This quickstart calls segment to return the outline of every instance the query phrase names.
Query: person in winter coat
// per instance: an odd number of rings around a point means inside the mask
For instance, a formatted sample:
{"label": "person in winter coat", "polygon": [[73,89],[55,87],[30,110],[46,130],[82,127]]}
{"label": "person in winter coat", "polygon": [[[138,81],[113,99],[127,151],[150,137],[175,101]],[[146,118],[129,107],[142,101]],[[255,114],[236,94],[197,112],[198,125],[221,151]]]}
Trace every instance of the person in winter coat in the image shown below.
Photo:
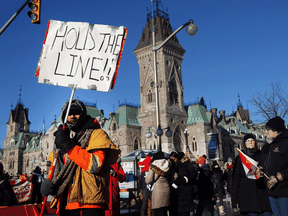
{"label": "person in winter coat", "polygon": [[231,157],[229,157],[227,161],[224,165],[224,180],[226,181],[227,185],[227,191],[230,195],[232,190],[233,173],[234,167],[234,163]]}
{"label": "person in winter coat", "polygon": [[120,163],[120,157],[116,163],[110,166],[110,176],[109,195],[109,210],[106,210],[105,212],[105,216],[120,216],[120,196],[119,191],[120,193],[119,183],[123,182],[126,180],[126,176]]}
{"label": "person in winter coat", "polygon": [[32,189],[32,193],[30,203],[33,204],[36,202],[36,198],[37,200],[37,204],[43,203],[42,202],[42,194],[40,192],[41,185],[44,180],[41,173],[41,168],[38,166],[36,166],[36,167],[33,172],[34,172],[31,177]]}
{"label": "person in winter coat", "polygon": [[141,173],[139,177],[138,186],[139,184],[138,190],[139,188],[141,195],[142,193],[142,201],[141,212],[141,216],[145,216],[147,215],[148,203],[148,199],[152,200],[151,199],[151,190],[150,192],[147,188],[147,185],[145,181],[146,176],[147,176],[152,159],[152,153],[149,153],[146,157],[142,162],[138,162],[139,167],[140,166],[144,165],[144,166],[141,171]]}
{"label": "person in winter coat", "polygon": [[[234,163],[232,158],[230,156],[227,161],[224,165],[224,180],[226,181],[227,187],[227,191],[230,196],[231,196],[232,191],[233,175],[234,167],[235,163]],[[234,213],[237,213],[238,211],[238,209],[236,208],[234,208]],[[238,201],[236,200],[232,202],[238,203]]]}
{"label": "person in winter coat", "polygon": [[197,181],[198,195],[198,203],[196,211],[196,216],[202,216],[204,209],[207,208],[211,215],[214,216],[214,206],[213,199],[214,193],[213,189],[212,174],[209,164],[206,164],[206,161],[204,157],[202,156],[203,157],[199,157],[196,161],[197,166],[198,164],[198,169],[199,173]]}
{"label": "person in winter coat", "polygon": [[259,165],[263,167],[264,171],[269,178],[270,179],[264,178],[266,184],[270,202],[273,213],[275,216],[282,215],[288,215],[288,131],[285,127],[285,123],[283,119],[279,117],[276,117],[269,120],[266,124],[265,132],[266,142],[261,151],[260,161]]}
{"label": "person in winter coat", "polygon": [[168,160],[164,159],[164,153],[162,152],[158,152],[153,155],[153,160],[150,165],[147,177],[146,176],[145,182],[150,185],[153,181],[152,200],[152,209],[153,215],[162,216],[167,216],[168,206],[169,208],[170,202],[170,182],[174,181],[176,174],[171,170],[170,169]]}
{"label": "person in winter coat", "polygon": [[216,198],[217,196],[217,200],[219,200],[219,211],[220,215],[225,215],[223,203],[223,198],[225,194],[224,185],[224,178],[223,173],[217,161],[213,161],[213,164],[211,169],[213,174],[212,175],[212,181],[214,184],[214,192],[216,196],[215,198],[214,202],[216,202]]}
{"label": "person in winter coat", "polygon": [[9,206],[16,205],[18,204],[18,200],[14,192],[12,187],[9,182],[9,176],[3,172],[3,165],[0,161],[0,206]]}
{"label": "person in winter coat", "polygon": [[[177,216],[178,214],[178,194],[175,188],[170,185],[171,196],[170,201],[169,211],[169,215],[173,216]],[[176,151],[172,151],[170,154],[169,158],[170,168],[171,169],[176,173],[178,173],[177,165],[178,161],[178,152]],[[178,179],[178,176],[177,177]]]}
{"label": "person in winter coat", "polygon": [[[44,196],[53,195],[53,199],[51,200],[50,207],[57,207],[56,215],[91,216],[104,216],[106,207],[108,209],[109,195],[109,186],[110,174],[109,165],[113,165],[117,161],[120,150],[109,138],[105,131],[102,130],[97,120],[88,115],[85,105],[79,100],[73,99],[71,105],[65,125],[59,125],[58,129],[54,134],[56,148],[61,151],[52,151],[47,159],[53,164],[56,154],[60,155],[57,159],[52,181],[49,180],[53,166],[50,167],[47,179],[42,183],[41,192]],[[62,107],[61,119],[63,123],[67,112],[69,100]]]}
{"label": "person in winter coat", "polygon": [[177,158],[177,170],[178,178],[173,182],[172,187],[174,187],[175,188],[178,195],[178,216],[189,216],[191,211],[192,213],[194,210],[194,198],[193,183],[196,182],[197,172],[193,165],[183,152],[179,152]]}
{"label": "person in winter coat", "polygon": [[[235,200],[239,200],[239,205],[241,214],[254,215],[263,215],[267,216],[271,215],[271,209],[268,196],[263,179],[263,178],[257,179],[259,180],[248,178],[244,170],[243,165],[239,156],[237,156],[235,161],[234,172],[232,187],[232,208],[236,208]],[[243,139],[243,145],[242,152],[257,162],[259,159],[259,150],[258,150],[255,136],[252,134],[246,134]]]}

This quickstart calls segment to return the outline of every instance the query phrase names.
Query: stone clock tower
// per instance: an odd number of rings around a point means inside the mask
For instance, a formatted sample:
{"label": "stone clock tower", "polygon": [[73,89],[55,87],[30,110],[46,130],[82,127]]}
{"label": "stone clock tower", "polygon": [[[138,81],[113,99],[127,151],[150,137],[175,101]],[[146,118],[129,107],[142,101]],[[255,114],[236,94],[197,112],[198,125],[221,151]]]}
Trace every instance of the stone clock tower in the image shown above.
{"label": "stone clock tower", "polygon": [[[162,128],[169,126],[173,133],[173,137],[167,138],[164,134],[162,137],[162,151],[169,152],[174,149],[181,150],[185,142],[181,133],[184,130],[187,118],[187,114],[184,107],[183,94],[182,72],[181,65],[185,51],[179,42],[176,36],[173,36],[162,48],[158,50],[156,54],[159,97],[159,103],[160,123]],[[152,16],[149,12],[147,16],[147,21],[140,40],[134,51],[139,64],[140,82],[140,88],[141,106],[139,112],[139,119],[142,125],[142,131],[141,143],[148,149],[152,148],[153,150],[157,144],[157,140],[153,136],[148,139],[145,136],[146,127],[149,127],[154,135],[157,127],[156,118],[155,87],[155,73],[153,69],[152,32]],[[169,17],[167,13],[159,9],[157,0],[156,1],[156,9],[154,12],[154,25],[156,41],[156,46],[166,39],[173,31],[169,21]]]}

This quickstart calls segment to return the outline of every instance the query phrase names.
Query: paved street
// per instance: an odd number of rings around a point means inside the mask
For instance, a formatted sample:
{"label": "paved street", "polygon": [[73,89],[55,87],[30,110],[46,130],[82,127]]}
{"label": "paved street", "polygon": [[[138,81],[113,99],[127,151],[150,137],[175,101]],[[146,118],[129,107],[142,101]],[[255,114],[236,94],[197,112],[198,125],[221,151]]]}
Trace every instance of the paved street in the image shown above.
{"label": "paved street", "polygon": [[[241,214],[234,214],[233,209],[231,207],[231,202],[229,198],[225,198],[224,201],[224,206],[226,215],[224,216],[241,216]],[[125,207],[124,209],[121,209],[121,215],[126,216],[139,216],[140,214],[140,210],[137,208],[132,208],[130,212],[129,212],[128,208]],[[203,215],[204,216],[210,216],[211,214],[205,208]],[[214,215],[217,216],[219,215],[219,213],[215,211]],[[51,198],[48,197],[49,202]],[[48,215],[51,216],[57,216],[55,215]]]}
{"label": "paved street", "polygon": [[[223,201],[224,201],[224,206],[226,215],[224,216],[241,216],[241,214],[234,214],[233,209],[231,207],[231,203],[230,199],[225,198]],[[131,209],[131,211],[130,213],[128,209],[121,209],[121,215],[130,216],[139,216],[140,214],[140,213],[139,209]],[[206,210],[208,209],[205,209],[203,215],[204,216],[208,216],[212,215]],[[218,214],[220,213],[215,211],[214,215],[216,216],[220,215]]]}

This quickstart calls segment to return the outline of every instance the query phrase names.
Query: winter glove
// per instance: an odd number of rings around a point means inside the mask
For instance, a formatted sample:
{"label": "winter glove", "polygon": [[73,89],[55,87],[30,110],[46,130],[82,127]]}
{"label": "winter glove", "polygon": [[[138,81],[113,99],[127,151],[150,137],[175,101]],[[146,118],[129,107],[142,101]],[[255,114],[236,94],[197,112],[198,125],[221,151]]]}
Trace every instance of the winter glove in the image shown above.
{"label": "winter glove", "polygon": [[179,178],[175,180],[174,184],[178,185],[177,186],[186,184],[188,179],[185,175],[184,177]]}
{"label": "winter glove", "polygon": [[262,168],[262,166],[258,166],[255,173],[258,178],[260,178],[264,176],[263,166]]}
{"label": "winter glove", "polygon": [[117,172],[112,168],[110,170],[110,175],[114,177],[118,176],[117,175]]}
{"label": "winter glove", "polygon": [[284,181],[284,177],[283,177],[282,173],[278,172],[276,175],[277,178],[279,182],[280,182]]}
{"label": "winter glove", "polygon": [[75,146],[74,142],[71,139],[69,135],[70,132],[66,127],[63,131],[63,125],[59,125],[58,129],[53,135],[55,136],[55,140],[56,148],[61,150],[61,152],[65,154],[65,153],[69,152],[69,150]]}
{"label": "winter glove", "polygon": [[52,183],[53,182],[47,179],[45,179],[45,181],[41,184],[41,188],[40,191],[42,195],[47,196],[53,194],[54,190],[54,184]]}
{"label": "winter glove", "polygon": [[178,186],[174,183],[172,183],[172,187],[175,189],[178,189]]}
{"label": "winter glove", "polygon": [[270,176],[268,180],[267,181],[267,185],[270,190],[278,183],[278,179],[274,176]]}

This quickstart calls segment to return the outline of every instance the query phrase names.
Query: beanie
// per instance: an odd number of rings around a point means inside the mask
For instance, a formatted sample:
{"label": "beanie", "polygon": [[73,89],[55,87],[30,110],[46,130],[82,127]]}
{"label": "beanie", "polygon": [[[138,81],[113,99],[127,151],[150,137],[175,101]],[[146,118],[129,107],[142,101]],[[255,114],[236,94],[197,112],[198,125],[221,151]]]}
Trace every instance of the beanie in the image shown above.
{"label": "beanie", "polygon": [[230,156],[227,161],[228,162],[233,162],[232,158]]}
{"label": "beanie", "polygon": [[255,140],[256,143],[256,139],[255,135],[251,134],[246,134],[243,139],[244,145],[246,141],[246,140],[250,138],[253,138],[251,139]]}
{"label": "beanie", "polygon": [[196,160],[196,164],[204,165],[206,161],[207,160],[203,157],[200,157]]}
{"label": "beanie", "polygon": [[276,117],[271,119],[266,123],[266,127],[267,127],[275,131],[281,132],[285,130],[285,125],[284,121],[281,117],[277,116]]}

